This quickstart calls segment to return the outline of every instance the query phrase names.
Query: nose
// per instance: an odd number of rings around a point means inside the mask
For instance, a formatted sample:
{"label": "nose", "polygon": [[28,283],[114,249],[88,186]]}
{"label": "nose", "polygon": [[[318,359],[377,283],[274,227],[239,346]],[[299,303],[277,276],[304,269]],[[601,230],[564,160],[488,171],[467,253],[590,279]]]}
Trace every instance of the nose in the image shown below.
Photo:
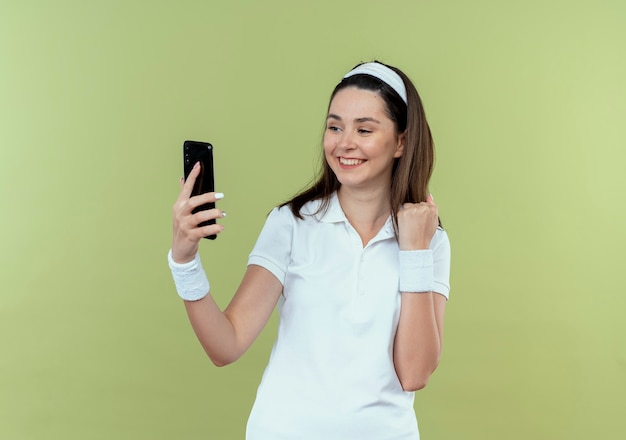
{"label": "nose", "polygon": [[347,130],[343,132],[338,141],[338,142],[337,146],[342,149],[345,150],[352,150],[356,148],[356,144],[354,140],[353,133]]}

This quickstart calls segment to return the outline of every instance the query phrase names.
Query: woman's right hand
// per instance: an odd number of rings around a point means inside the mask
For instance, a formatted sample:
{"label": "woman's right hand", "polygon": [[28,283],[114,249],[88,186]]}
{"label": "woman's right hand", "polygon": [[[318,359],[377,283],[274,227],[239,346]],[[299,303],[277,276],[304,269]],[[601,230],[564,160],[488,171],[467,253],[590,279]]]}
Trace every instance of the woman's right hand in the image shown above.
{"label": "woman's right hand", "polygon": [[191,193],[200,170],[200,166],[197,162],[185,181],[181,180],[181,191],[173,207],[173,228],[172,257],[176,263],[185,263],[191,261],[195,256],[198,250],[198,243],[204,237],[209,235],[218,234],[223,231],[224,227],[218,223],[201,227],[197,226],[204,221],[225,217],[225,213],[221,210],[216,208],[192,213],[195,208],[204,204],[217,201],[224,196],[219,193],[211,192],[191,197]]}

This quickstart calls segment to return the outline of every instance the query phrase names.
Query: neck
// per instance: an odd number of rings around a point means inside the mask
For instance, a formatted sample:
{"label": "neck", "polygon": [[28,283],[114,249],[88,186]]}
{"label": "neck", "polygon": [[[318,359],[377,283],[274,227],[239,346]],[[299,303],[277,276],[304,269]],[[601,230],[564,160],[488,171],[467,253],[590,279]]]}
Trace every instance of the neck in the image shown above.
{"label": "neck", "polygon": [[362,191],[348,188],[342,186],[338,192],[338,198],[344,213],[350,223],[360,235],[364,246],[374,237],[385,223],[391,212],[390,205],[390,194],[388,188]]}

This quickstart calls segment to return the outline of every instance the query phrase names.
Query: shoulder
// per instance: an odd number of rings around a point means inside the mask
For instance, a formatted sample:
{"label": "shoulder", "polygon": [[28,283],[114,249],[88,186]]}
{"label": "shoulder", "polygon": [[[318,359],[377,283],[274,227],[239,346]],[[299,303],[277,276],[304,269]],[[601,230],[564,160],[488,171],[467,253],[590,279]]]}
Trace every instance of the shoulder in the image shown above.
{"label": "shoulder", "polygon": [[438,228],[436,231],[431,241],[430,248],[438,259],[450,259],[450,243],[449,238],[447,232],[443,229]]}
{"label": "shoulder", "polygon": [[451,257],[450,244],[447,232],[442,229],[437,229],[436,233],[431,241],[431,248],[433,252],[435,291],[448,298],[450,290],[450,267]]}
{"label": "shoulder", "polygon": [[431,248],[434,248],[443,245],[447,245],[449,248],[449,238],[447,233],[444,229],[440,228],[438,228],[435,233],[431,241]]}
{"label": "shoulder", "polygon": [[265,222],[265,228],[272,227],[284,227],[288,225],[292,225],[296,220],[296,218],[291,211],[290,206],[286,205],[273,208],[268,215]]}
{"label": "shoulder", "polygon": [[266,219],[265,227],[274,229],[279,228],[285,228],[290,230],[303,223],[318,222],[320,203],[319,200],[307,202],[300,210],[301,218],[297,217],[293,212],[290,204],[282,205],[273,208]]}

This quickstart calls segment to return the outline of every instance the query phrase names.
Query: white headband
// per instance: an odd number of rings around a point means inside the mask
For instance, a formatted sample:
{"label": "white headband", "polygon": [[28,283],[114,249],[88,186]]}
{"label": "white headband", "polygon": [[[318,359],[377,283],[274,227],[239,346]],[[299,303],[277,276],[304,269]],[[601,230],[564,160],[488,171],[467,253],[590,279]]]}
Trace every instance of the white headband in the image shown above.
{"label": "white headband", "polygon": [[357,74],[366,74],[375,77],[384,82],[394,89],[407,105],[407,96],[405,86],[400,76],[394,71],[388,67],[378,62],[368,62],[370,63],[365,63],[358,66],[344,76],[344,79]]}

